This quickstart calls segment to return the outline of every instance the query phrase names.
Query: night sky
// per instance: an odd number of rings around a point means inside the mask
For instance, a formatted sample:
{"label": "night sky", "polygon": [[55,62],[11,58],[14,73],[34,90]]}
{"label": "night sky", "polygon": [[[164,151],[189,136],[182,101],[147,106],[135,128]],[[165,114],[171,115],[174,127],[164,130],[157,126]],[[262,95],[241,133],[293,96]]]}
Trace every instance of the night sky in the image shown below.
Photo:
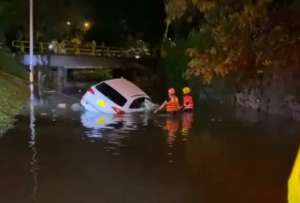
{"label": "night sky", "polygon": [[118,43],[128,38],[128,36],[136,39],[139,38],[148,41],[157,41],[162,38],[164,26],[164,6],[162,0],[111,0],[107,1],[91,0],[86,0],[85,2],[90,8],[86,14],[89,19],[94,22],[93,28],[87,37],[90,39],[94,38],[98,41],[104,40],[108,43]]}
{"label": "night sky", "polygon": [[[118,46],[128,42],[140,39],[149,42],[159,42],[162,38],[165,25],[164,24],[165,17],[163,0],[34,0],[35,30],[41,34],[41,40],[46,40],[68,38],[73,34],[69,30],[79,29],[83,22],[88,21],[92,23],[91,29],[86,34],[84,39],[88,41],[95,40],[99,43],[105,42],[108,45],[114,45]],[[6,38],[12,40],[20,38],[18,33],[23,32],[22,38],[28,39],[28,1],[20,0],[0,0],[0,20],[1,28],[5,30]],[[5,11],[1,9],[1,5],[10,5]],[[67,27],[65,23],[69,21],[72,22],[72,27]]]}

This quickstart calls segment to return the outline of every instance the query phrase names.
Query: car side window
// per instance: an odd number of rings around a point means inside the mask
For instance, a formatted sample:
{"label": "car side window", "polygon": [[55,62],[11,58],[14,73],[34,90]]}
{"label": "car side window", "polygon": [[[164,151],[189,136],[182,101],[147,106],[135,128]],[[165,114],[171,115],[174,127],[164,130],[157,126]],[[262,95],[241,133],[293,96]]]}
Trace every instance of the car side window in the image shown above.
{"label": "car side window", "polygon": [[143,97],[141,98],[135,99],[131,104],[129,107],[131,109],[137,109],[142,108],[145,101],[145,98]]}
{"label": "car side window", "polygon": [[110,86],[109,85],[105,83],[102,83],[98,85],[97,84],[96,89],[111,100],[115,103],[119,105],[120,106],[124,106],[127,101],[125,97],[124,97],[118,92]]}

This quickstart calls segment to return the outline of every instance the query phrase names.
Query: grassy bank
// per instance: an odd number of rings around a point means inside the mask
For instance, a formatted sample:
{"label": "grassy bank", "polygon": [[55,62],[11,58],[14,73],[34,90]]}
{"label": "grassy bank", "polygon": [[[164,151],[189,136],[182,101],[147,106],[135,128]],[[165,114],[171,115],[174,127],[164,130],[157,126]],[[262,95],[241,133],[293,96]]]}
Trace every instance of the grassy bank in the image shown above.
{"label": "grassy bank", "polygon": [[27,75],[25,71],[23,66],[19,63],[15,56],[9,50],[5,48],[1,48],[0,51],[0,71],[7,73],[8,73],[19,78],[26,79],[27,79]]}
{"label": "grassy bank", "polygon": [[0,111],[0,134],[6,129],[11,126],[11,125],[14,121],[14,117],[21,111],[24,106],[25,103],[28,96],[27,88],[23,80],[20,79],[3,72],[0,71],[0,106],[1,104]]}
{"label": "grassy bank", "polygon": [[4,51],[0,49],[0,135],[9,127],[13,124],[15,116],[21,111],[25,104],[27,100],[28,96],[28,90],[25,79],[26,75],[24,69],[21,65],[17,63],[14,57],[9,54],[9,52]]}

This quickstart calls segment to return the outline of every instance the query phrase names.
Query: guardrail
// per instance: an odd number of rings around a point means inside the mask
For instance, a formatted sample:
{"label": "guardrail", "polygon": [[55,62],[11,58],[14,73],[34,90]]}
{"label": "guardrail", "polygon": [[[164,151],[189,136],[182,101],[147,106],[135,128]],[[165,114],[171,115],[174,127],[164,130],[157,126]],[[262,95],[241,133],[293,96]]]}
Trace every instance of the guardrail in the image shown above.
{"label": "guardrail", "polygon": [[[148,57],[152,55],[148,49],[134,48],[125,49],[123,48],[113,47],[97,46],[93,43],[85,45],[80,45],[75,43],[67,42],[63,43],[53,42],[39,42],[34,44],[34,52],[41,54],[48,54],[71,55],[79,55],[102,56],[108,57],[129,58],[134,58],[138,59],[144,57]],[[13,41],[12,46],[20,52],[24,54],[29,52],[29,41]]]}

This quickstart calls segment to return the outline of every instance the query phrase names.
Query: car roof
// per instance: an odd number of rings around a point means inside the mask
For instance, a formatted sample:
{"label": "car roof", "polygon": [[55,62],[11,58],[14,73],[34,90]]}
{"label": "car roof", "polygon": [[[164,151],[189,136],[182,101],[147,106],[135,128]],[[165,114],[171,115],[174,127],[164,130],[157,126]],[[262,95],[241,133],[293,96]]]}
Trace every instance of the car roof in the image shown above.
{"label": "car roof", "polygon": [[128,99],[134,97],[140,96],[149,97],[147,94],[134,84],[131,82],[123,78],[117,78],[119,79],[114,79],[103,81],[104,82],[120,93],[123,96]]}

